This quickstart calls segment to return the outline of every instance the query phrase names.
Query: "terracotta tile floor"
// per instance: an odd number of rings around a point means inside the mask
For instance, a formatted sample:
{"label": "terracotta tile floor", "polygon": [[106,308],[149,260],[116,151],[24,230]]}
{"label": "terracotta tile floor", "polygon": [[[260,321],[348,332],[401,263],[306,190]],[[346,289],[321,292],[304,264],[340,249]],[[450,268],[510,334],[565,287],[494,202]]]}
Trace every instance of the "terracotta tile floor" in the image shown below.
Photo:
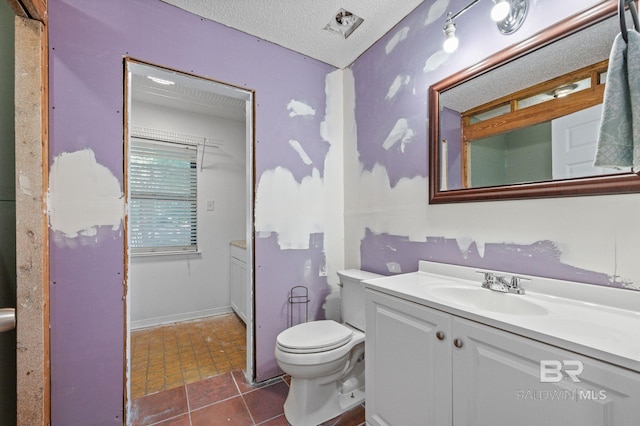
{"label": "terracotta tile floor", "polygon": [[[254,387],[248,384],[240,370],[235,370],[230,373],[226,373],[203,380],[142,397],[133,401],[129,423],[133,426],[159,425],[164,426],[194,426],[227,425],[252,426],[256,425],[271,426],[289,426],[283,414],[283,405],[289,389],[287,381],[280,377]],[[355,426],[364,425],[365,407],[361,405],[340,416],[325,423],[322,426]]]}
{"label": "terracotta tile floor", "polygon": [[[287,380],[280,377],[253,387],[247,383],[241,370],[245,368],[246,348],[244,323],[234,314],[225,315],[132,332],[131,337],[132,357],[131,412],[127,423],[133,426],[159,425],[166,426],[239,425],[251,426],[256,425],[273,426],[288,425],[283,413],[283,405],[289,389]],[[342,415],[323,424],[326,426],[355,426],[364,425],[364,406],[359,406]]]}
{"label": "terracotta tile floor", "polygon": [[244,324],[234,313],[135,331],[131,332],[131,392],[130,396],[132,400],[150,394],[165,390],[176,388],[208,378],[222,373],[245,368],[246,358],[246,329]]}

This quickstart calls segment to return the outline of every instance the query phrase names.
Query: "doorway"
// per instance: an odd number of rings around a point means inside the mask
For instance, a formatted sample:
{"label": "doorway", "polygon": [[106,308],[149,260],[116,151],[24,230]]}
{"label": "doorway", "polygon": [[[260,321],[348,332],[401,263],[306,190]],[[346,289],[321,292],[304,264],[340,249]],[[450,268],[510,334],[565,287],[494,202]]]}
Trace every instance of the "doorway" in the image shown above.
{"label": "doorway", "polygon": [[[246,356],[242,370],[248,381],[253,383],[254,371],[253,335],[253,92],[197,76],[127,58],[125,62],[126,81],[125,166],[125,190],[128,208],[125,224],[127,286],[126,299],[127,333],[126,354],[127,364],[127,401],[141,394],[140,382],[136,379],[133,336],[144,330],[164,336],[176,335],[178,358],[180,330],[200,330],[218,327],[207,321],[219,320],[223,328],[240,325],[246,328],[245,345]],[[244,312],[232,300],[236,293],[232,285],[243,285],[246,300]],[[216,369],[206,368],[183,375],[184,380],[204,379],[203,374],[215,375]],[[211,343],[212,333],[193,333],[192,344]],[[246,272],[238,282],[236,269],[238,257],[242,258]],[[165,388],[177,383],[175,374],[171,377],[165,373]],[[147,386],[145,392],[158,390]]]}

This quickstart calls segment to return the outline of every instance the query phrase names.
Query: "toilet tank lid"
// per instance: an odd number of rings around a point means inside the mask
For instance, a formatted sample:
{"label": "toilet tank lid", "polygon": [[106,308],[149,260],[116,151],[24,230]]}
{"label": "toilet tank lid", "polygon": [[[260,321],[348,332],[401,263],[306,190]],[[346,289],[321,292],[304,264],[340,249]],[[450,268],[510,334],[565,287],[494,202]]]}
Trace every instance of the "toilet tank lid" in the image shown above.
{"label": "toilet tank lid", "polygon": [[[382,275],[357,269],[350,269],[346,270],[337,271],[338,276],[342,279],[343,278],[348,278],[361,281],[376,278],[380,278],[384,276]],[[340,279],[339,285],[342,286],[342,282]]]}

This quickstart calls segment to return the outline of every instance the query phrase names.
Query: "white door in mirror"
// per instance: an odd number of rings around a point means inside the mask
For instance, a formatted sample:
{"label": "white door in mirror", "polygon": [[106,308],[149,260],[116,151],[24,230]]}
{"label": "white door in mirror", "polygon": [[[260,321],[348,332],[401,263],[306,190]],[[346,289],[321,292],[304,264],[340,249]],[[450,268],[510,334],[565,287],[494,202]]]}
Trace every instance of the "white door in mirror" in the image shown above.
{"label": "white door in mirror", "polygon": [[616,173],[630,170],[616,170],[597,167],[593,165],[596,151],[598,131],[602,114],[602,106],[601,104],[552,120],[552,171],[554,180]]}

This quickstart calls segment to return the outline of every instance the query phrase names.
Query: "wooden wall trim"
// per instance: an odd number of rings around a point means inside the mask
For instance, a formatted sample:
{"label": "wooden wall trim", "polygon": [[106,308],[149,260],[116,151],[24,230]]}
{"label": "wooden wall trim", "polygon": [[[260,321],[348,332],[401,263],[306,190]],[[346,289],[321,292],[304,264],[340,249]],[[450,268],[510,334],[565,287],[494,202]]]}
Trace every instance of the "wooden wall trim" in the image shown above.
{"label": "wooden wall trim", "polygon": [[48,223],[45,216],[48,173],[48,76],[47,55],[48,45],[46,25],[36,20],[15,16],[15,105],[16,216],[17,314],[17,425],[50,425],[50,384],[49,281]]}
{"label": "wooden wall trim", "polygon": [[17,16],[37,20],[43,23],[47,23],[47,0],[7,0]]}

